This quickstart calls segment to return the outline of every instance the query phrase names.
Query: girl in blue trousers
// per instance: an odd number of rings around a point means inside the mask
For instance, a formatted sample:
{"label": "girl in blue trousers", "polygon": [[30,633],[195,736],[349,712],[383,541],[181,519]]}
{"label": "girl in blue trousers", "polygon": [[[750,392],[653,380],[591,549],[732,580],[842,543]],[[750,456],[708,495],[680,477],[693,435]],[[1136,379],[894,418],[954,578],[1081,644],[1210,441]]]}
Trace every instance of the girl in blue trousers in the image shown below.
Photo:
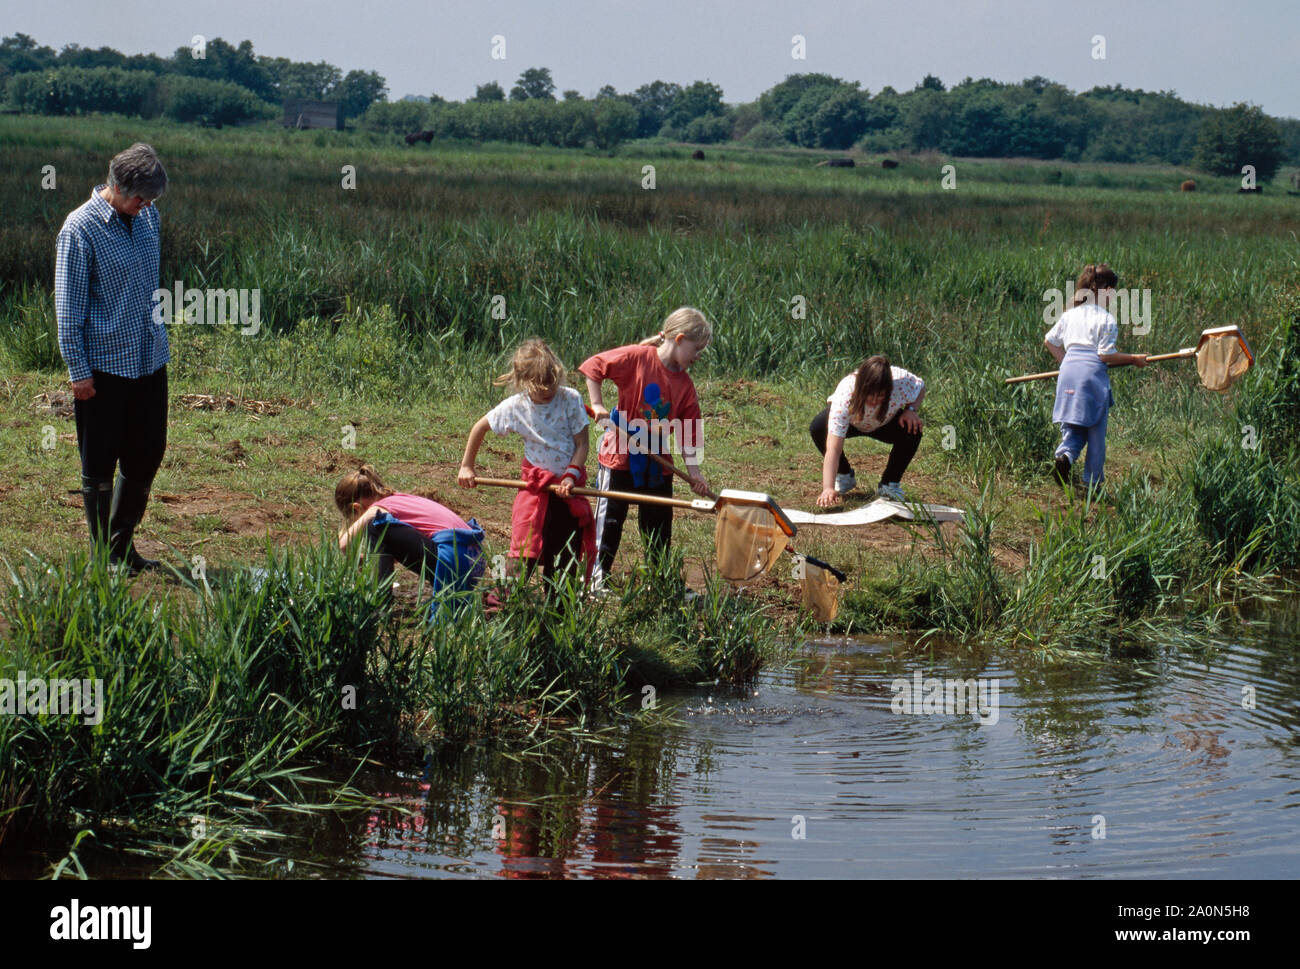
{"label": "girl in blue trousers", "polygon": [[1062,439],[1055,453],[1054,475],[1064,484],[1070,481],[1071,469],[1086,449],[1086,457],[1082,477],[1084,484],[1091,487],[1100,486],[1104,477],[1105,443],[1109,409],[1113,402],[1107,366],[1131,364],[1140,367],[1146,366],[1147,355],[1117,352],[1118,323],[1109,310],[1118,282],[1116,273],[1106,264],[1086,265],[1077,280],[1072,308],[1062,314],[1045,338],[1045,347],[1060,366],[1052,420],[1062,427]]}

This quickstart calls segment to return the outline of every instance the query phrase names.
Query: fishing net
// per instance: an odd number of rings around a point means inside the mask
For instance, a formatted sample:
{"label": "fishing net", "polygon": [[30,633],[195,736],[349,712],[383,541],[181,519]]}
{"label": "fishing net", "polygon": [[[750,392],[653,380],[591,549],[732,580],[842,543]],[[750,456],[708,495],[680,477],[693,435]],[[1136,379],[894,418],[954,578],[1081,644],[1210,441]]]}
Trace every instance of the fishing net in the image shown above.
{"label": "fishing net", "polygon": [[1253,361],[1247,349],[1233,332],[1204,339],[1196,353],[1197,367],[1201,381],[1206,388],[1220,392],[1226,391],[1236,379],[1248,370]]}
{"label": "fishing net", "polygon": [[817,621],[828,623],[834,620],[838,612],[839,602],[838,592],[840,583],[830,572],[805,560],[801,563],[803,567],[802,590],[802,604],[805,609],[809,610]]}
{"label": "fishing net", "polygon": [[723,503],[718,507],[715,532],[716,566],[720,574],[729,581],[736,583],[747,583],[769,571],[783,552],[788,540],[771,511],[762,505]]}

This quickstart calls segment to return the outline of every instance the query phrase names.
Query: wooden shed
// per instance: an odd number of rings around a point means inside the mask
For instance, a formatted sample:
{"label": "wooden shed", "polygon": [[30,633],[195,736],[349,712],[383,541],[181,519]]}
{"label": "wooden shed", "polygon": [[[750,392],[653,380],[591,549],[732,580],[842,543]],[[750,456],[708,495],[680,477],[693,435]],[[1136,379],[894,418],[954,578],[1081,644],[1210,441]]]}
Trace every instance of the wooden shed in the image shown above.
{"label": "wooden shed", "polygon": [[344,130],[338,102],[324,102],[301,99],[292,99],[284,101],[283,125],[287,127],[310,129],[332,128],[336,130]]}

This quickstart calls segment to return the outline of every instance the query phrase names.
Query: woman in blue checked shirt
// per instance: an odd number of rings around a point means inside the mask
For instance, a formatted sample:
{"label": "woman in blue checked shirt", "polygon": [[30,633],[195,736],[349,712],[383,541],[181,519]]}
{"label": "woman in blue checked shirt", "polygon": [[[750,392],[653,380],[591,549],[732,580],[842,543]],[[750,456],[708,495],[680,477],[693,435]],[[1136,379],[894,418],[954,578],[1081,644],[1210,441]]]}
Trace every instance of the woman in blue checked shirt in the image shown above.
{"label": "woman in blue checked shirt", "polygon": [[149,492],[166,447],[168,339],[164,327],[152,319],[160,268],[160,216],[152,204],[167,188],[167,175],[152,146],[136,144],[111,159],[107,184],[96,187],[88,201],[68,215],[57,238],[55,299],[60,350],[70,372],[81,463],[83,500],[93,548],[107,545],[110,561],[135,573],[160,564],[143,558],[133,546],[133,532],[143,516]]}

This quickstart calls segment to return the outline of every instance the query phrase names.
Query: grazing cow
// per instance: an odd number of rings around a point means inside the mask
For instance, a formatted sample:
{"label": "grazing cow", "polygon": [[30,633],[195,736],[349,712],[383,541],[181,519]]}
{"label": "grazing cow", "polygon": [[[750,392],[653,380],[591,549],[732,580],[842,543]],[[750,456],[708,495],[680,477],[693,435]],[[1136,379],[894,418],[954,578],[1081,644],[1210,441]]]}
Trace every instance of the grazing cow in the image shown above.
{"label": "grazing cow", "polygon": [[698,149],[693,152],[691,156],[693,160],[705,160],[705,155],[703,151]]}
{"label": "grazing cow", "polygon": [[834,159],[828,159],[818,163],[816,167],[855,167],[855,161],[851,158],[836,158]]}
{"label": "grazing cow", "polygon": [[883,159],[881,162],[881,167],[885,169],[895,169],[899,166],[899,162],[897,160],[889,159]]}
{"label": "grazing cow", "polygon": [[405,135],[405,140],[408,146],[413,145],[418,141],[422,141],[428,144],[432,142],[434,135],[433,130],[426,130],[418,132],[412,133]]}
{"label": "grazing cow", "polygon": [[1196,191],[1197,187],[1195,181],[1189,179],[1181,183],[1181,192],[1189,192]]}

